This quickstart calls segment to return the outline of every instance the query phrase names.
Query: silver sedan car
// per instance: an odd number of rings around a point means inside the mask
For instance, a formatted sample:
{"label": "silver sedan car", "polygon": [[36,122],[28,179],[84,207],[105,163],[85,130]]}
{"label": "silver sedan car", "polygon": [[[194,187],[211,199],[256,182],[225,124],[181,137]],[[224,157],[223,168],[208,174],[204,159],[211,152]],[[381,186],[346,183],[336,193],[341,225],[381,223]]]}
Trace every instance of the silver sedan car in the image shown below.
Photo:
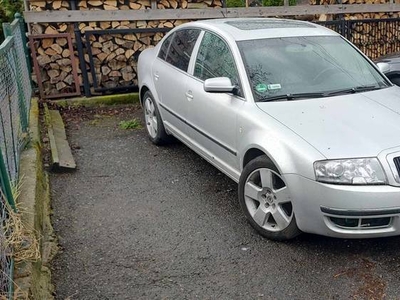
{"label": "silver sedan car", "polygon": [[400,88],[392,85],[375,64],[340,35],[328,29],[308,22],[274,19],[221,19],[193,22],[180,26],[169,32],[155,48],[146,50],[139,56],[138,69],[140,96],[150,140],[157,145],[165,143],[174,136],[238,183],[239,202],[249,222],[261,235],[274,240],[292,239],[302,232],[345,238],[367,238],[400,235]]}

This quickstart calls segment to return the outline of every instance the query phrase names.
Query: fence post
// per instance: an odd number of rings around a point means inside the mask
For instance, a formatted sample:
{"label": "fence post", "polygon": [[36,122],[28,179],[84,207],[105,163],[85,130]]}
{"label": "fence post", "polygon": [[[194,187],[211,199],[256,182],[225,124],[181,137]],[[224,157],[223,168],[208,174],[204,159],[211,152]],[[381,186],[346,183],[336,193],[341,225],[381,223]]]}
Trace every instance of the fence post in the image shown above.
{"label": "fence post", "polygon": [[[16,20],[18,23],[19,32],[22,43],[22,46],[27,64],[28,70],[22,70],[21,63],[18,56],[17,49],[16,51],[15,46],[11,49],[12,57],[14,61],[14,65],[18,68],[21,73],[25,71],[30,72],[29,61],[27,56],[26,41],[25,30],[23,25],[21,21],[22,18],[20,14],[16,13],[15,18],[13,24],[7,23],[3,23],[3,29],[6,36],[13,36],[13,28]],[[19,107],[20,119],[22,130],[25,134],[28,130],[28,119],[29,117],[26,105],[24,99],[24,89],[21,82],[21,74],[18,74],[18,70],[15,70],[15,78],[17,85],[19,103]],[[14,41],[16,38],[14,36]],[[31,81],[28,82],[31,84]]]}
{"label": "fence post", "polygon": [[28,50],[26,32],[24,24],[24,20],[21,14],[20,13],[16,13],[14,16],[18,21],[20,28],[21,38],[23,43],[23,47],[27,64],[28,68],[28,70],[31,74],[32,71],[32,67],[30,57]]}
{"label": "fence post", "polygon": [[7,170],[6,169],[3,157],[3,155],[0,150],[0,172],[1,188],[4,192],[5,195],[7,199],[6,199],[8,203],[13,210],[14,211],[16,211],[16,207],[12,192],[10,181]]}
{"label": "fence post", "polygon": [[[19,109],[20,120],[22,132],[26,133],[27,131],[28,133],[28,117],[29,117],[26,105],[24,100],[25,100],[24,92],[21,80],[21,74],[18,74],[18,70],[14,70],[15,72],[15,79],[17,86],[18,95]],[[12,60],[13,58],[14,62],[15,67],[21,71],[28,71],[26,70],[22,70],[21,64],[19,61],[17,50],[13,47],[11,50]]]}
{"label": "fence post", "polygon": [[74,23],[74,29],[77,48],[80,67],[82,74],[83,83],[85,96],[87,97],[91,97],[91,93],[89,83],[88,75],[86,65],[86,63],[84,59],[83,46],[82,39],[82,35],[77,23]]}

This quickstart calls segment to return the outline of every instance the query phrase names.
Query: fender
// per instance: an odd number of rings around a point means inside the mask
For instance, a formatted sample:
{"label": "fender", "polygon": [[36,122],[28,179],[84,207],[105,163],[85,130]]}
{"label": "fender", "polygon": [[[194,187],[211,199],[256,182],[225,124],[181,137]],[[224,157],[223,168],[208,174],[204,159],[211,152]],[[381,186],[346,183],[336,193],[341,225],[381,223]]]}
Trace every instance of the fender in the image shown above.
{"label": "fender", "polygon": [[138,84],[140,88],[139,92],[140,102],[142,106],[142,101],[141,97],[143,88],[148,88],[157,102],[160,100],[157,94],[152,77],[153,76],[152,72],[148,72],[148,70],[152,70],[153,60],[154,62],[154,57],[158,51],[158,47],[153,48],[144,50],[139,56],[137,68],[138,72]]}
{"label": "fender", "polygon": [[[313,165],[305,162],[327,159],[321,153],[297,134],[279,122],[260,110],[253,104],[246,105],[254,105],[254,109],[252,109],[248,117],[255,118],[256,113],[258,122],[254,128],[246,128],[243,124],[249,124],[249,121],[238,120],[238,147],[240,172],[244,166],[244,159],[247,152],[252,149],[257,149],[265,153],[272,161],[282,175],[287,174],[299,174],[313,180],[315,179],[314,169]],[[275,134],[279,131],[279,135]]]}

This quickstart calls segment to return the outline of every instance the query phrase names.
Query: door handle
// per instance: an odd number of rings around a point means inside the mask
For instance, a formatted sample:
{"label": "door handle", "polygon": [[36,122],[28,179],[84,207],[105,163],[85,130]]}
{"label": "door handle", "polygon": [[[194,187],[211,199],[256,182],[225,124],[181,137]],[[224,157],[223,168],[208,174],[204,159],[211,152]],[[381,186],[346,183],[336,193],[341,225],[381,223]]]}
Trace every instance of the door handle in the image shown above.
{"label": "door handle", "polygon": [[159,79],[159,75],[158,72],[154,74],[154,79],[157,80]]}
{"label": "door handle", "polygon": [[187,98],[188,101],[190,101],[194,98],[192,93],[193,92],[189,90],[189,92],[188,90],[185,94]]}

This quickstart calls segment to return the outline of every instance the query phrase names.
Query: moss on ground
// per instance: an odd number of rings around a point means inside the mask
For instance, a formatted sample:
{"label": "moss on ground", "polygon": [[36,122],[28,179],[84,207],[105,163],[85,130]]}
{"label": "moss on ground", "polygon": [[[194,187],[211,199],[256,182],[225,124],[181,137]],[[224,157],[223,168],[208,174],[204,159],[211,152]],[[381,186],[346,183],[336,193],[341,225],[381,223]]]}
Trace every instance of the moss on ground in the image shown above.
{"label": "moss on ground", "polygon": [[55,102],[58,106],[62,107],[75,106],[93,107],[98,106],[106,106],[124,104],[130,104],[139,103],[139,97],[138,93],[131,93],[127,94],[122,94],[110,95],[98,96],[90,98],[76,98],[72,99],[60,100]]}

